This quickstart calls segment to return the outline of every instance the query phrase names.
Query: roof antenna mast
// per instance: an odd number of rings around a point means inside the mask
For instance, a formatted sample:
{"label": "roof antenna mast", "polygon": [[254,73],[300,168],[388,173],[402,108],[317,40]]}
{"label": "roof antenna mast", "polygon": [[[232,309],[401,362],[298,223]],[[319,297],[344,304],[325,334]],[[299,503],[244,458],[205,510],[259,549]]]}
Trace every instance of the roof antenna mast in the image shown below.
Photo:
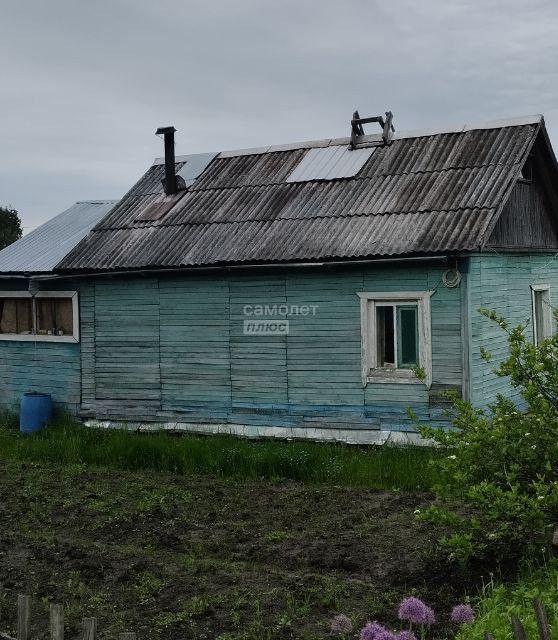
{"label": "roof antenna mast", "polygon": [[[393,137],[392,135],[395,130],[393,123],[393,115],[391,111],[386,111],[385,116],[376,116],[361,118],[358,111],[354,111],[351,123],[351,140],[348,148],[353,149],[375,146],[385,146],[391,144]],[[363,140],[365,134],[363,124],[373,123],[377,121],[382,129],[382,135],[381,140],[375,141],[371,141]]]}

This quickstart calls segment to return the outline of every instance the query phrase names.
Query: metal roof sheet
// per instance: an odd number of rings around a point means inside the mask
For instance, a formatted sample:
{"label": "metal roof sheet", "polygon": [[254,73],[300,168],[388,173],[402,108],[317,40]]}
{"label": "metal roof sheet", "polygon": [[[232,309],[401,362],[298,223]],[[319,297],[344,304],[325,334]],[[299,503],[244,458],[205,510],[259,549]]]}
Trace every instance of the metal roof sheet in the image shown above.
{"label": "metal roof sheet", "polygon": [[202,153],[200,154],[194,154],[187,156],[182,156],[181,161],[185,163],[177,173],[180,176],[184,179],[187,187],[191,186],[211,162],[218,153]]}
{"label": "metal roof sheet", "polygon": [[287,178],[285,182],[302,182],[316,180],[329,180],[353,177],[359,172],[375,150],[375,147],[351,150],[347,147],[338,146],[309,149],[299,163]]}
{"label": "metal roof sheet", "polygon": [[[284,151],[268,147],[266,152],[218,154],[161,219],[148,221],[137,220],[139,214],[161,196],[160,180],[165,167],[154,164],[122,200],[56,268],[62,270],[106,270],[339,259],[467,251],[479,248],[501,209],[541,126],[540,118],[493,126],[463,127],[458,131],[397,138],[388,146],[379,146],[351,176],[338,178],[346,158],[361,158],[357,151],[347,151],[348,139],[319,141],[312,146],[284,145]],[[296,182],[288,178],[300,168],[311,153],[313,174],[301,174],[309,180]],[[335,166],[335,159],[343,158],[341,168]],[[315,158],[329,159],[321,165]]]}
{"label": "metal roof sheet", "polygon": [[84,238],[95,225],[104,217],[117,202],[116,200],[79,202],[0,251],[0,273],[37,272],[50,272],[58,262]]}

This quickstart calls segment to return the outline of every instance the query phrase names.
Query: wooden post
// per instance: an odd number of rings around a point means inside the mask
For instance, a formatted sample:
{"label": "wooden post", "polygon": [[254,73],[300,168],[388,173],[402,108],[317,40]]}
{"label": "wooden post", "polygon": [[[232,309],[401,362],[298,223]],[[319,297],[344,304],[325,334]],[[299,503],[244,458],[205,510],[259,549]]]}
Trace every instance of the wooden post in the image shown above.
{"label": "wooden post", "polygon": [[545,610],[541,602],[538,598],[534,598],[533,605],[537,622],[538,629],[539,635],[540,640],[550,640],[550,631],[546,614]]}
{"label": "wooden post", "polygon": [[520,620],[516,615],[512,615],[512,627],[513,633],[515,640],[526,640],[525,630]]}
{"label": "wooden post", "polygon": [[24,595],[18,595],[18,604],[17,639],[20,640],[28,640],[30,633],[30,613],[31,609],[30,604],[30,596]]}
{"label": "wooden post", "polygon": [[51,638],[53,640],[64,640],[64,621],[63,606],[59,604],[50,604],[50,616]]}
{"label": "wooden post", "polygon": [[124,632],[119,635],[119,640],[136,640],[136,634],[132,632]]}
{"label": "wooden post", "polygon": [[96,640],[97,628],[97,619],[93,617],[88,618],[84,618],[82,622],[83,633],[82,636],[83,640]]}

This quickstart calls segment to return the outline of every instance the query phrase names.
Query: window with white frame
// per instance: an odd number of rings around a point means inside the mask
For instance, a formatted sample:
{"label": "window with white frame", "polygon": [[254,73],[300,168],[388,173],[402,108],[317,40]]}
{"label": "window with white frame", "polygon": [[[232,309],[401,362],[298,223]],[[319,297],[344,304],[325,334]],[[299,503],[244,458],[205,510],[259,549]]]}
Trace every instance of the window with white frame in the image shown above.
{"label": "window with white frame", "polygon": [[79,323],[78,294],[74,291],[41,291],[32,296],[28,291],[0,291],[0,340],[24,340],[62,342],[79,342]]}
{"label": "window with white frame", "polygon": [[364,386],[369,382],[390,382],[417,383],[422,382],[416,374],[417,368],[424,372],[424,383],[430,387],[431,381],[430,299],[431,292],[366,292],[358,294],[361,300],[362,375]]}
{"label": "window with white frame", "polygon": [[546,284],[536,284],[531,285],[532,297],[532,310],[533,332],[534,343],[538,344],[545,339],[552,335],[552,311],[550,297],[550,287]]}

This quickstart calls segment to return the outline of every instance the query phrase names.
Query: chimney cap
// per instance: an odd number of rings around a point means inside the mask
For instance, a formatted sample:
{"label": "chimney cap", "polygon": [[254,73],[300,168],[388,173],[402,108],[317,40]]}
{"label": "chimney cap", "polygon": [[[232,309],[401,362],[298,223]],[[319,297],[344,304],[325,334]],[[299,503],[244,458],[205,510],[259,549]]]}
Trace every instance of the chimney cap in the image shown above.
{"label": "chimney cap", "polygon": [[168,126],[166,127],[160,127],[156,130],[155,135],[161,135],[169,133],[173,133],[177,131],[174,126]]}

